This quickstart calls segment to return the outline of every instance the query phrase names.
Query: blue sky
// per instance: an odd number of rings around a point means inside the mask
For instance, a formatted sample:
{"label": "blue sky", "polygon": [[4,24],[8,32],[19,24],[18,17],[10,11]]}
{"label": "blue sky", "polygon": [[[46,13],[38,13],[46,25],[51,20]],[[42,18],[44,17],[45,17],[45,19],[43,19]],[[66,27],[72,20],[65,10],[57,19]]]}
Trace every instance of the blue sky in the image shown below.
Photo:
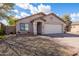
{"label": "blue sky", "polygon": [[[17,9],[20,13],[16,14],[19,15],[17,17],[21,16],[21,14],[22,12],[23,14],[23,16],[24,17],[31,15],[36,13],[43,12],[47,14],[50,13],[54,13],[58,15],[59,16],[61,16],[65,14],[69,14],[72,19],[72,21],[79,21],[79,3],[27,3],[29,4],[23,3],[25,4],[16,4],[15,9],[16,11]],[[22,17],[19,17],[21,18],[22,18]],[[28,6],[29,6],[29,7],[28,8]]]}
{"label": "blue sky", "polygon": [[65,14],[69,14],[71,18],[72,21],[79,21],[79,3],[19,3],[14,6],[14,10],[12,11],[16,12],[16,13],[15,17],[18,18],[23,18],[31,15],[34,14],[41,12],[46,13],[44,14],[54,13],[58,15],[59,16],[61,16]]}
{"label": "blue sky", "polygon": [[[51,8],[52,12],[53,12],[60,15],[66,14],[77,13],[79,12],[79,3],[43,3],[43,5],[47,5],[51,6]],[[39,4],[34,4],[36,3],[32,4],[33,5],[37,7]]]}

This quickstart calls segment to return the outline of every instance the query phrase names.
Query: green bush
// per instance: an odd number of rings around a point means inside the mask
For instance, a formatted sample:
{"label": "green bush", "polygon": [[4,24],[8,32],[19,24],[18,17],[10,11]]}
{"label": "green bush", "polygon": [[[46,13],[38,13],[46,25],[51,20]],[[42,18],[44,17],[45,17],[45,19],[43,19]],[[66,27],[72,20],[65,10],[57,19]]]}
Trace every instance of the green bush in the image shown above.
{"label": "green bush", "polygon": [[3,29],[0,29],[0,35],[4,35],[5,33]]}
{"label": "green bush", "polygon": [[2,40],[6,38],[4,35],[0,35],[0,40]]}

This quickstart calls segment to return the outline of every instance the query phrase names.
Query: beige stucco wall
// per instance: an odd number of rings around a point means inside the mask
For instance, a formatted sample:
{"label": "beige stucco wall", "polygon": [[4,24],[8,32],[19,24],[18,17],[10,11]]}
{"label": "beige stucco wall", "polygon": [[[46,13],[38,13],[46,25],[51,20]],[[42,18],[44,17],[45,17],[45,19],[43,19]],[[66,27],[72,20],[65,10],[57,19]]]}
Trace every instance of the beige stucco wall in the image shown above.
{"label": "beige stucco wall", "polygon": [[66,25],[66,24],[60,20],[56,17],[52,15],[48,15],[50,16],[45,16],[44,19],[46,19],[45,25],[46,24],[51,24],[58,25],[62,25],[62,29],[63,33]]}
{"label": "beige stucco wall", "polygon": [[71,28],[71,32],[74,33],[79,33],[79,24],[77,25],[72,25]]}
{"label": "beige stucco wall", "polygon": [[66,24],[64,23],[56,17],[52,15],[49,15],[42,18],[46,19],[47,22],[45,23],[57,24]]}

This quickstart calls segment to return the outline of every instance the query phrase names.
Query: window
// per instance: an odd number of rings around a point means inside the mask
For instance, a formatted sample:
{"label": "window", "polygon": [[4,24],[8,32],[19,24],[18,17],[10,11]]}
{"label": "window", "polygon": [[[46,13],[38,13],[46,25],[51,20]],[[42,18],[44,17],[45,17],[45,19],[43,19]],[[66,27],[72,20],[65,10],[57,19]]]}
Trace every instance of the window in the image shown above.
{"label": "window", "polygon": [[28,31],[29,29],[29,28],[28,24],[24,23],[21,23],[20,26],[20,30],[23,31]]}

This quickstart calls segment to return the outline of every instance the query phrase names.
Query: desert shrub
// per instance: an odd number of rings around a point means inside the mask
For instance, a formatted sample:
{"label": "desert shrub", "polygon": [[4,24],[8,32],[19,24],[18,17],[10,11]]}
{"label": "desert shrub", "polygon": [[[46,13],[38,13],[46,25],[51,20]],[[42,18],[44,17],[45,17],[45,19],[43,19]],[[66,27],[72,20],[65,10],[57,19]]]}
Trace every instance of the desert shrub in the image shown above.
{"label": "desert shrub", "polygon": [[0,35],[0,40],[1,40],[5,39],[5,36],[4,35]]}

